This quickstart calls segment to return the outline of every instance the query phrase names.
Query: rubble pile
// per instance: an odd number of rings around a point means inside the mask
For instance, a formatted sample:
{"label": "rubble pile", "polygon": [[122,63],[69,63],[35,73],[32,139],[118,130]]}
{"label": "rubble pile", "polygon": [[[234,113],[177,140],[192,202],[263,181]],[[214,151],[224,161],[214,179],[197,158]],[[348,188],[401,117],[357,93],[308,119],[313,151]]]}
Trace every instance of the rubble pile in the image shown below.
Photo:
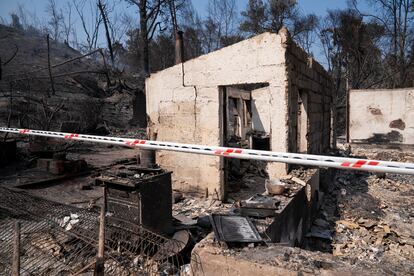
{"label": "rubble pile", "polygon": [[192,219],[196,219],[210,214],[214,212],[227,212],[235,204],[227,203],[223,203],[219,201],[212,198],[204,198],[206,199],[187,197],[189,198],[184,198],[180,201],[173,205],[173,211],[174,215],[178,215],[188,217]]}
{"label": "rubble pile", "polygon": [[[380,174],[328,169],[321,172],[321,179],[319,192],[322,199],[319,209],[313,219],[311,227],[301,244],[294,245],[284,242],[274,242],[264,235],[272,221],[267,224],[265,219],[250,216],[250,219],[264,239],[262,243],[252,242],[237,246],[218,242],[214,234],[210,234],[196,245],[195,252],[219,262],[225,262],[231,269],[238,270],[231,264],[238,263],[253,267],[278,268],[293,272],[317,274],[328,271],[334,273],[344,272],[357,274],[384,275],[394,274],[405,275],[414,272],[414,208],[412,204],[414,193],[414,176],[390,174]],[[285,188],[280,195],[271,195],[273,199],[285,198],[289,200],[292,193],[305,186],[311,179],[314,171],[299,168],[291,171],[288,176],[270,181],[263,178],[259,185],[257,181],[260,177],[256,175],[242,177],[235,181],[241,182],[245,188],[238,192],[230,193],[232,199],[230,204],[219,203],[211,199],[202,200],[184,199],[173,206],[176,211],[191,217],[194,224],[198,224],[199,216],[221,212],[230,213],[254,201],[264,206],[271,203],[266,196],[270,190],[269,183],[276,186],[282,184]],[[359,150],[357,156],[405,162],[411,162],[412,155],[395,151],[373,152]],[[262,194],[251,195],[255,185],[267,188]],[[239,199],[240,194],[246,196],[249,191],[251,196]],[[274,205],[283,206],[283,200]],[[356,155],[349,151],[348,155]]]}
{"label": "rubble pile", "polygon": [[350,150],[354,156],[363,156],[370,159],[384,160],[391,161],[401,162],[405,162],[414,163],[414,152],[410,150],[406,150],[387,148],[369,148],[369,149],[361,147],[357,145],[348,146]]}
{"label": "rubble pile", "polygon": [[[338,171],[335,178],[325,194],[323,204],[308,236],[306,248],[312,250],[318,250],[331,253],[339,260],[347,262],[354,266],[362,266],[372,269],[377,269],[381,274],[394,273],[408,273],[414,271],[414,208],[412,204],[414,193],[414,176],[389,174],[385,175],[365,173],[352,171]],[[388,156],[387,160],[402,161],[408,161],[411,156],[392,151],[379,153],[359,150],[358,153],[368,154],[371,158]]]}

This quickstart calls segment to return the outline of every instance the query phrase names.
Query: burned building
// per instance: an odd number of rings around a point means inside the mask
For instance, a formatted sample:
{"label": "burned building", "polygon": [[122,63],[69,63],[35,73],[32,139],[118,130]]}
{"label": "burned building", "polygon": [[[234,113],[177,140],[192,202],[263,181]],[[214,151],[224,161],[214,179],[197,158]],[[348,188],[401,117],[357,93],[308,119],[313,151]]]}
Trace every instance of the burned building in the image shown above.
{"label": "burned building", "polygon": [[[239,147],[285,152],[298,152],[318,154],[325,152],[335,141],[332,129],[334,92],[331,79],[323,67],[294,43],[286,29],[282,29],[279,33],[265,33],[177,65],[151,75],[146,81],[147,114],[149,119],[149,137],[156,140],[207,145]],[[226,192],[226,171],[229,165],[223,158],[190,154],[160,151],[157,155],[157,162],[163,167],[174,172],[174,188],[186,191],[194,191],[217,195],[224,199]],[[266,166],[268,174],[272,177],[284,175],[290,170],[286,164],[270,163]]]}

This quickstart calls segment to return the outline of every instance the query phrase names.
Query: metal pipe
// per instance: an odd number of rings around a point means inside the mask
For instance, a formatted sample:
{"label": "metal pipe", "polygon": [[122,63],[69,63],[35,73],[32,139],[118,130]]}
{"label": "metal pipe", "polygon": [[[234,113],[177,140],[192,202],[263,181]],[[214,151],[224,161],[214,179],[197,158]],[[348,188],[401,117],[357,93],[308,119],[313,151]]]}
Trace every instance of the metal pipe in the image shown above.
{"label": "metal pipe", "polygon": [[175,33],[175,64],[179,64],[183,62],[184,62],[184,51],[183,36],[183,32],[177,30]]}
{"label": "metal pipe", "polygon": [[208,155],[232,158],[258,160],[312,166],[365,171],[389,173],[397,173],[414,175],[414,163],[408,163],[374,160],[317,155],[280,152],[257,150],[211,146],[177,143],[157,141],[112,137],[99,136],[69,133],[47,131],[0,127],[0,132],[6,132],[20,134],[40,136],[65,139],[118,145],[131,147],[132,148],[136,147],[144,149],[161,150],[165,150]]}

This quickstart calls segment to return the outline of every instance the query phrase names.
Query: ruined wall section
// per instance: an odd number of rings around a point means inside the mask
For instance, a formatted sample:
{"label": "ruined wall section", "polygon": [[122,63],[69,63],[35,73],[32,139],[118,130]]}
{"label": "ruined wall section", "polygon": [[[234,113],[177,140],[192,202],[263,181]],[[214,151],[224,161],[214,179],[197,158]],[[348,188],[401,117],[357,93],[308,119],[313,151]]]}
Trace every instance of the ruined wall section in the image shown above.
{"label": "ruined wall section", "polygon": [[349,93],[349,134],[350,142],[358,143],[383,144],[397,144],[414,145],[414,88],[408,88],[404,89],[380,89],[358,90],[351,90]]}
{"label": "ruined wall section", "polygon": [[[271,148],[276,151],[287,151],[287,116],[285,52],[281,42],[281,37],[276,34],[265,33],[263,34],[175,66],[151,75],[146,81],[147,109],[150,136],[162,141],[211,145],[219,146],[222,142],[220,138],[220,87],[233,85],[259,83],[269,83],[271,122]],[[157,162],[165,168],[173,171],[174,189],[206,193],[223,197],[223,162],[222,158],[200,155],[158,151],[157,156]],[[286,173],[286,165],[273,163],[269,169],[270,174]]]}
{"label": "ruined wall section", "polygon": [[307,131],[308,153],[317,154],[323,153],[330,148],[332,131],[331,121],[334,108],[333,106],[334,92],[332,79],[323,67],[293,42],[291,38],[287,35],[285,46],[287,50],[288,82],[289,100],[289,151],[293,152],[297,151],[298,102],[300,93],[307,93],[307,102],[305,106],[308,119]]}

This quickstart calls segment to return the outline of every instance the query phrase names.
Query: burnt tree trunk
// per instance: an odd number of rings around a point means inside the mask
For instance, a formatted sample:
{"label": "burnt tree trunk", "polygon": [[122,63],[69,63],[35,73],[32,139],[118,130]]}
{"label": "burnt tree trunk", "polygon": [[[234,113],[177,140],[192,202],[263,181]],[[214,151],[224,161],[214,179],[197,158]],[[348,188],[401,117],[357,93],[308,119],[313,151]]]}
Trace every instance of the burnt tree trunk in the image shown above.
{"label": "burnt tree trunk", "polygon": [[101,0],[99,0],[98,3],[98,7],[100,11],[103,21],[105,29],[105,31],[107,42],[108,47],[110,54],[112,66],[114,66],[114,57],[113,52],[112,43],[109,30],[109,22],[106,14],[105,7],[102,3]]}
{"label": "burnt tree trunk", "polygon": [[47,34],[47,56],[48,68],[49,78],[50,78],[52,94],[55,95],[56,93],[55,89],[54,82],[52,74],[50,58],[50,41],[49,34]]}
{"label": "burnt tree trunk", "polygon": [[143,1],[140,1],[139,9],[140,15],[140,32],[142,43],[142,54],[143,52],[142,59],[142,68],[146,76],[150,75],[149,74],[149,48],[148,33],[147,20],[148,22],[147,15],[146,0],[141,0]]}

